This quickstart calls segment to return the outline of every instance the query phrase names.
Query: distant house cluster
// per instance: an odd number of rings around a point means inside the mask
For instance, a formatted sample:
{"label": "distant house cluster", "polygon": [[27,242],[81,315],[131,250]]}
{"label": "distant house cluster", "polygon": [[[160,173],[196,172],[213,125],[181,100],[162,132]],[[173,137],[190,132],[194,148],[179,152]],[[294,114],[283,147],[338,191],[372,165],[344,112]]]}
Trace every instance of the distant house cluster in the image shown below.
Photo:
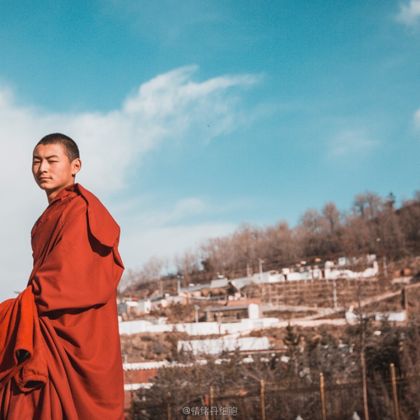
{"label": "distant house cluster", "polygon": [[[396,270],[391,264],[393,276],[387,291],[383,289],[383,282],[379,281],[379,264],[375,255],[368,255],[359,259],[343,257],[335,261],[316,261],[310,265],[303,260],[298,264],[278,270],[264,271],[243,277],[231,279],[221,276],[203,284],[190,284],[186,287],[181,287],[180,281],[171,283],[171,293],[163,293],[163,284],[159,290],[150,291],[147,298],[124,297],[119,300],[118,307],[120,316],[119,331],[126,341],[134,340],[136,351],[141,352],[138,363],[124,363],[125,386],[127,407],[136,390],[153,387],[153,380],[161,369],[185,367],[207,363],[209,356],[218,357],[214,363],[223,363],[234,352],[240,353],[242,363],[252,363],[256,357],[260,360],[276,360],[285,364],[289,363],[284,340],[278,337],[277,331],[291,327],[316,329],[330,325],[335,330],[364,320],[372,320],[374,326],[383,321],[406,324],[410,314],[409,298],[420,285],[408,268]],[[130,355],[131,343],[124,354],[125,362],[137,360]],[[340,343],[338,348],[351,352],[351,348],[346,344]],[[189,364],[175,360],[195,360]],[[374,332],[375,336],[382,334],[379,328]],[[172,346],[165,349],[169,341]]]}
{"label": "distant house cluster", "polygon": [[[372,254],[361,259],[342,257],[335,261],[327,261],[322,264],[307,265],[305,260],[292,267],[283,268],[279,271],[275,270],[257,273],[245,277],[230,279],[222,276],[205,284],[191,284],[183,289],[178,285],[177,295],[166,294],[153,296],[143,299],[139,299],[126,297],[119,300],[118,307],[119,314],[123,320],[149,313],[169,306],[173,304],[185,304],[193,302],[208,301],[224,299],[228,301],[240,300],[242,296],[241,291],[245,286],[275,283],[322,280],[355,279],[365,279],[374,277],[380,274],[376,255]],[[351,270],[355,265],[367,267],[361,271]],[[206,314],[206,320],[214,320],[209,309]],[[248,306],[243,304],[243,308],[237,308],[237,311],[248,311]],[[225,310],[231,312],[231,308]]]}

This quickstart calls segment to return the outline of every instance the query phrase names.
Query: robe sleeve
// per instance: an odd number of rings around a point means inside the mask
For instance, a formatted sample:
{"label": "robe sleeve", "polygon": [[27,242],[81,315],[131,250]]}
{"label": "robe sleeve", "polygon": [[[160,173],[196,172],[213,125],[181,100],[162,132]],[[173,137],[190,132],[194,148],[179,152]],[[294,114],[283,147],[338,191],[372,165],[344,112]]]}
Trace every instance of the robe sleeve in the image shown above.
{"label": "robe sleeve", "polygon": [[0,304],[0,389],[5,386],[11,376],[14,376],[17,385],[21,391],[26,392],[43,385],[47,382],[48,378],[47,366],[45,361],[40,342],[40,329],[38,320],[38,316],[31,288],[28,287],[14,299],[10,299]]}
{"label": "robe sleeve", "polygon": [[[121,261],[117,250],[118,238],[113,246],[107,246],[94,237],[89,227],[89,220],[86,202],[80,199],[63,219],[59,234],[53,248],[43,262],[32,274],[31,281],[36,303],[40,314],[58,310],[71,312],[105,304],[115,296],[116,289],[123,270]],[[101,215],[96,216],[100,221]]]}

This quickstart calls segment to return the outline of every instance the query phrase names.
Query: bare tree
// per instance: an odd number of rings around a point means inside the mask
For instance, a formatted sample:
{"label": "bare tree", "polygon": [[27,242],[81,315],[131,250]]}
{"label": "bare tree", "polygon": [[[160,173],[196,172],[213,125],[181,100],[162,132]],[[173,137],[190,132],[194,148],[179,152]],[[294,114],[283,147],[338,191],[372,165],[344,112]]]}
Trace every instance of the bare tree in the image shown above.
{"label": "bare tree", "polygon": [[199,269],[199,259],[198,255],[191,250],[183,252],[185,253],[181,256],[175,256],[175,265],[179,274],[182,275],[184,288],[186,287],[191,283],[192,279],[192,274]]}
{"label": "bare tree", "polygon": [[330,234],[334,234],[335,233],[339,230],[341,226],[340,219],[341,218],[340,213],[337,208],[335,204],[331,202],[329,202],[324,205],[322,212],[324,219],[326,220],[327,228]]}
{"label": "bare tree", "polygon": [[372,192],[368,192],[357,195],[354,200],[353,208],[356,214],[367,220],[373,220],[381,212],[383,208],[384,202],[382,198],[376,194]]}

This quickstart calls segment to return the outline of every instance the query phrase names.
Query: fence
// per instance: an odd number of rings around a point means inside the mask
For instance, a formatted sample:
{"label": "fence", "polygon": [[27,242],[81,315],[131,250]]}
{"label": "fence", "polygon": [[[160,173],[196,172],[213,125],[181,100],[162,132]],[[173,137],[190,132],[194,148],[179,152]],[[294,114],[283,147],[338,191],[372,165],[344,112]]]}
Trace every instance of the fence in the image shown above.
{"label": "fence", "polygon": [[251,420],[255,419],[268,420],[293,420],[297,419],[310,420],[334,420],[353,419],[376,420],[396,420],[417,419],[420,412],[420,402],[416,402],[417,406],[406,406],[404,394],[411,383],[420,381],[420,376],[417,372],[411,376],[397,377],[392,363],[389,367],[389,374],[387,380],[367,380],[364,387],[362,380],[339,383],[328,383],[321,372],[318,383],[303,387],[290,385],[286,386],[280,384],[268,383],[262,380],[254,385],[230,390],[220,395],[212,385],[205,394],[199,394],[185,401],[176,401],[168,394],[164,400],[154,402],[146,400],[139,394],[127,418],[135,420],[140,419],[166,419],[170,420],[183,419],[204,419],[208,420],[223,419]]}

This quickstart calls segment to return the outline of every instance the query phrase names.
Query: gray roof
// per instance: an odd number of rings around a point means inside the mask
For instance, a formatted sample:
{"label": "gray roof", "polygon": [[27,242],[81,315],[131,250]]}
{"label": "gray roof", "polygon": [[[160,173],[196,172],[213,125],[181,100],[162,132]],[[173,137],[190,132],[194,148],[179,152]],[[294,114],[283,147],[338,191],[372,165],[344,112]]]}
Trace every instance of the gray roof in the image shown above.
{"label": "gray roof", "polygon": [[231,306],[213,307],[209,307],[205,309],[205,312],[222,312],[229,311],[242,310],[246,310],[248,309],[248,305],[240,305],[236,306]]}

